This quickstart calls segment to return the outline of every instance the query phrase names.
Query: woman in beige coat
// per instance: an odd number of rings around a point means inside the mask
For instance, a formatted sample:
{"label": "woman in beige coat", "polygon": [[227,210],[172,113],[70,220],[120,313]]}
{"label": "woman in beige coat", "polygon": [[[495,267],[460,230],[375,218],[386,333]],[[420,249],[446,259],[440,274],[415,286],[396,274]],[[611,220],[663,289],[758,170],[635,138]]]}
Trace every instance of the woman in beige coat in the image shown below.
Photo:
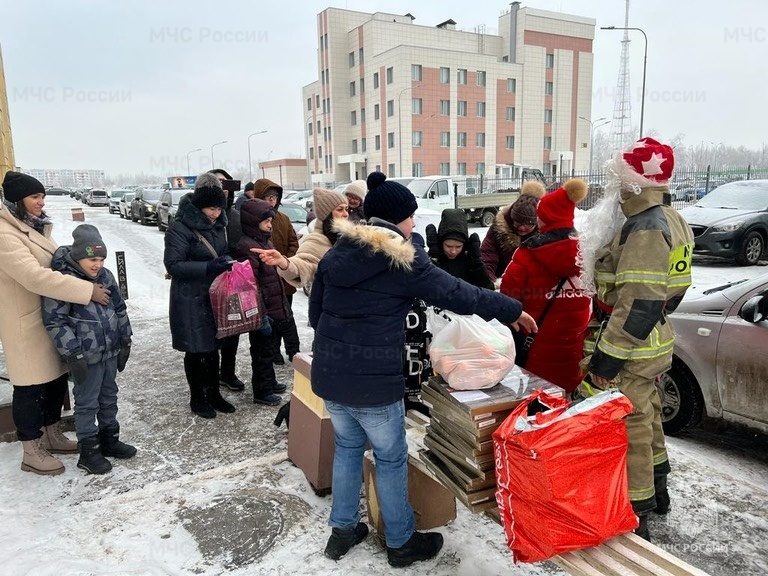
{"label": "woman in beige coat", "polygon": [[18,437],[23,446],[22,470],[45,475],[61,474],[65,466],[50,453],[77,453],[77,443],[65,437],[58,426],[67,389],[67,368],[42,324],[41,295],[84,305],[92,300],[104,304],[109,302],[109,293],[99,285],[50,270],[50,263],[57,246],[51,237],[52,224],[43,211],[45,190],[39,181],[25,174],[9,171],[5,175],[2,185],[4,202],[0,206],[0,322],[0,336],[10,381],[13,386],[13,415]]}

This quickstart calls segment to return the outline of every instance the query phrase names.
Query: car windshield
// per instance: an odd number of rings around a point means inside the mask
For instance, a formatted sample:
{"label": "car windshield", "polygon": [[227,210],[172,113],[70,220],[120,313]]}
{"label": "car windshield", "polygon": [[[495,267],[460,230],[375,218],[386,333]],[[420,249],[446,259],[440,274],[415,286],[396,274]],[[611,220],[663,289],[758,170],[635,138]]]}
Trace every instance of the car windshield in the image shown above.
{"label": "car windshield", "polygon": [[125,190],[121,190],[117,189],[119,190],[114,190],[110,192],[110,197],[113,198],[118,198],[123,197],[121,196],[127,192]]}
{"label": "car windshield", "polygon": [[432,183],[435,182],[432,180],[412,180],[406,184],[407,188],[413,193],[416,198],[424,197]]}
{"label": "car windshield", "polygon": [[745,210],[768,210],[768,181],[742,181],[721,185],[698,201],[694,206],[702,208],[723,208]]}
{"label": "car windshield", "polygon": [[305,210],[299,206],[290,205],[282,204],[280,207],[280,211],[286,214],[289,218],[291,222],[305,222],[307,214]]}
{"label": "car windshield", "polygon": [[171,193],[172,197],[172,204],[177,206],[179,202],[182,197],[187,194],[191,192],[190,190],[180,190],[178,191],[174,191]]}
{"label": "car windshield", "polygon": [[148,201],[158,201],[160,197],[164,190],[156,189],[145,189],[143,192],[143,200]]}
{"label": "car windshield", "polygon": [[127,193],[123,196],[123,200],[127,202],[129,202],[135,197],[135,193]]}

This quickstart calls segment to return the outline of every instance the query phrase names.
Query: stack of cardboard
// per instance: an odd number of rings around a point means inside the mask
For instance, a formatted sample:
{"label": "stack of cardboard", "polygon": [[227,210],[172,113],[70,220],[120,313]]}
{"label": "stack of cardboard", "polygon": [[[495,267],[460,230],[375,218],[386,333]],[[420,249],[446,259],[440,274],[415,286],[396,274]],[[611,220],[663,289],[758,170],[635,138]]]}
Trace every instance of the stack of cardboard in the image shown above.
{"label": "stack of cardboard", "polygon": [[432,377],[422,385],[422,399],[430,408],[430,422],[424,441],[427,449],[422,455],[429,470],[463,503],[474,512],[484,511],[496,507],[495,494],[496,488],[494,454],[492,434],[519,403],[536,388],[552,388],[551,384],[516,367],[502,382],[491,388],[481,390],[461,391],[454,390],[439,376]]}

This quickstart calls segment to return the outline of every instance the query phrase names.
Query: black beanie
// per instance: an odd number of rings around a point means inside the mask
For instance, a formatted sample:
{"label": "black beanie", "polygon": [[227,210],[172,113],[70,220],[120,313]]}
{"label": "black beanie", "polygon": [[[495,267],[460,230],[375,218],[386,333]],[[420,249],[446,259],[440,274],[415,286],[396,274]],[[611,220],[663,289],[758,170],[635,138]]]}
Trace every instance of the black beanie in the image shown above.
{"label": "black beanie", "polygon": [[71,250],[71,256],[74,261],[78,261],[85,258],[101,257],[106,258],[107,254],[107,250],[105,246],[98,230],[96,227],[88,224],[83,224],[76,227],[72,233],[74,239]]}
{"label": "black beanie", "polygon": [[226,209],[227,200],[219,180],[214,174],[208,172],[197,177],[195,184],[195,188],[191,198],[191,203],[200,210],[206,208],[217,207],[222,209]]}
{"label": "black beanie", "polygon": [[26,174],[12,171],[8,171],[5,175],[2,185],[4,196],[7,201],[15,203],[28,196],[40,193],[45,194],[45,188],[41,182],[35,178]]}
{"label": "black beanie", "polygon": [[418,207],[415,197],[409,189],[397,182],[386,180],[386,175],[380,172],[372,172],[367,179],[368,192],[365,198],[363,207],[366,218],[376,217],[396,225],[413,215]]}

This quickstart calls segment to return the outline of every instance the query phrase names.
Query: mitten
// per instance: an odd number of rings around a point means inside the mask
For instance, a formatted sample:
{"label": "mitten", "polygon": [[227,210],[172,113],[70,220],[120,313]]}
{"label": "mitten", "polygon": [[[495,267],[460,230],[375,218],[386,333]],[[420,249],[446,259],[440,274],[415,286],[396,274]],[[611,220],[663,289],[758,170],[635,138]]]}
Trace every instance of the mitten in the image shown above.
{"label": "mitten", "polygon": [[287,428],[289,427],[290,407],[290,401],[282,405],[277,413],[276,417],[274,421],[274,425],[279,427],[284,420]]}
{"label": "mitten", "polygon": [[426,226],[426,240],[428,251],[429,256],[435,258],[439,256],[440,252],[440,245],[436,228],[433,223]]}
{"label": "mitten", "polygon": [[259,331],[260,331],[262,335],[266,336],[270,336],[272,333],[272,320],[269,316],[265,316],[263,321],[262,326]]}
{"label": "mitten", "polygon": [[87,379],[88,365],[84,355],[82,352],[78,352],[67,357],[66,360],[68,366],[68,370],[72,380],[75,385],[82,383]]}
{"label": "mitten", "polygon": [[476,260],[481,260],[481,250],[480,252],[481,245],[479,237],[477,233],[474,233],[469,236],[466,246],[466,252],[469,257]]}
{"label": "mitten", "polygon": [[129,358],[131,349],[131,340],[127,339],[122,342],[118,356],[117,368],[118,372],[122,372],[125,368],[127,362]]}
{"label": "mitten", "polygon": [[212,260],[207,263],[206,271],[208,275],[217,276],[222,273],[231,269],[235,261],[225,254]]}

